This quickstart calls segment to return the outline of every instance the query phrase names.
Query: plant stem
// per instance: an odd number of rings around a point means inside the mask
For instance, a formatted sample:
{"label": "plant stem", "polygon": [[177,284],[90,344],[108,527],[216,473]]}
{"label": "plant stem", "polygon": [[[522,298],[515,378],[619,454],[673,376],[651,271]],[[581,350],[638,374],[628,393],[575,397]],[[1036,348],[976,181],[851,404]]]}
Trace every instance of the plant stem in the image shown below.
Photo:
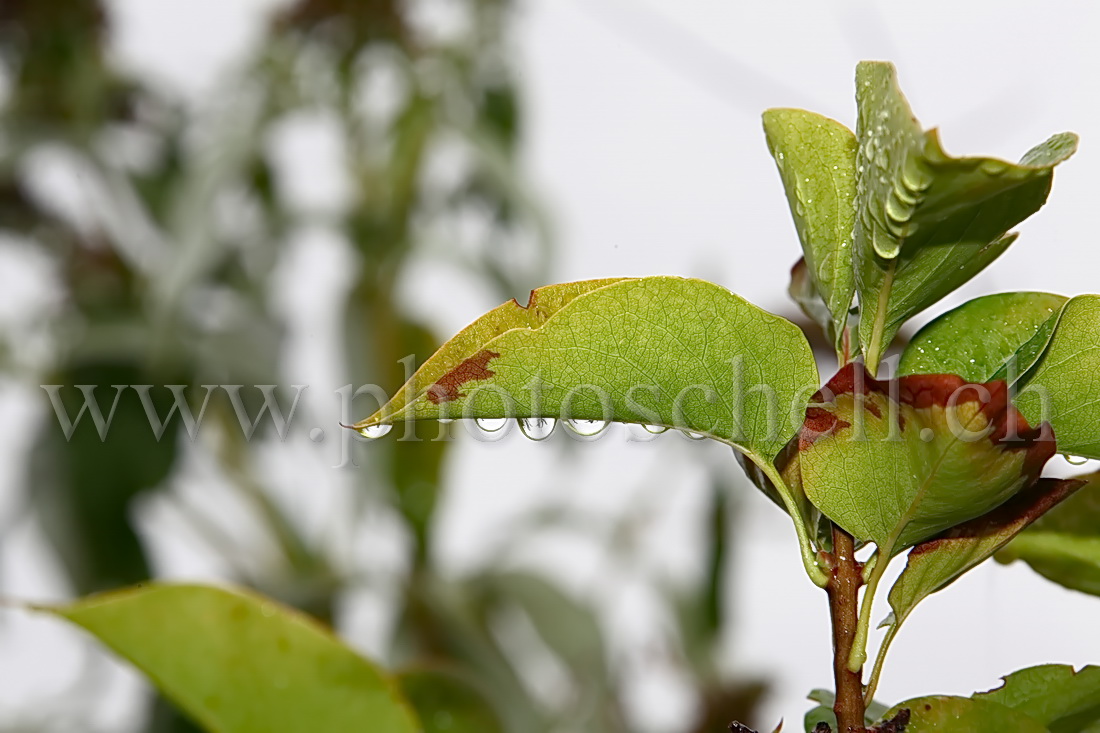
{"label": "plant stem", "polygon": [[873,601],[880,583],[889,563],[889,558],[876,556],[875,563],[869,576],[866,580],[866,588],[860,610],[858,624],[850,659],[848,663],[851,670],[858,670],[863,666],[867,656],[866,651],[869,634]]}
{"label": "plant stem", "polygon": [[853,537],[834,523],[832,530],[834,549],[834,565],[827,589],[832,624],[834,656],[834,676],[836,695],[834,709],[839,729],[837,733],[865,733],[864,715],[865,709],[862,681],[862,669],[854,671],[848,668],[858,623],[858,592],[862,582],[862,570],[854,555],[854,542]]}
{"label": "plant stem", "polygon": [[894,639],[903,619],[895,619],[894,623],[890,626],[882,642],[877,654],[868,683],[865,690],[864,697],[865,706],[869,704],[872,700],[878,684],[887,652],[891,644]]}

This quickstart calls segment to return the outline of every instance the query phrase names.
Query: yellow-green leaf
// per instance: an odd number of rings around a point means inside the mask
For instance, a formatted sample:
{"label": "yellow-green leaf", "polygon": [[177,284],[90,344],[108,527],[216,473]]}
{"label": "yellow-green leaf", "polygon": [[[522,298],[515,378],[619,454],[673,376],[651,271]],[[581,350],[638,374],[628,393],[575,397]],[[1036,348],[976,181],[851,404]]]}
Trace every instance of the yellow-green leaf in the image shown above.
{"label": "yellow-green leaf", "polygon": [[318,731],[378,731],[416,733],[421,728],[391,679],[308,617],[254,593],[191,585],[150,585],[95,596],[64,606],[39,608],[86,629],[113,651],[139,668],[167,697],[211,733],[314,733]]}
{"label": "yellow-green leaf", "polygon": [[831,315],[827,331],[838,344],[846,325],[855,287],[852,260],[852,240],[855,212],[856,178],[856,139],[852,131],[840,123],[815,113],[797,109],[770,109],[763,114],[763,122],[768,146],[777,164],[814,288],[821,296]]}
{"label": "yellow-green leaf", "polygon": [[990,511],[1033,483],[1056,447],[1044,430],[1029,427],[1009,403],[1005,383],[969,384],[956,375],[911,375],[889,382],[874,380],[857,362],[845,366],[815,395],[798,436],[798,458],[802,488],[809,500],[823,513],[859,540],[875,542],[886,557],[966,521]]}
{"label": "yellow-green leaf", "polygon": [[886,713],[883,719],[890,720],[901,710],[909,710],[909,719],[904,728],[905,733],[1033,733],[1050,733],[1046,726],[1027,714],[990,700],[935,695],[916,698],[899,704]]}

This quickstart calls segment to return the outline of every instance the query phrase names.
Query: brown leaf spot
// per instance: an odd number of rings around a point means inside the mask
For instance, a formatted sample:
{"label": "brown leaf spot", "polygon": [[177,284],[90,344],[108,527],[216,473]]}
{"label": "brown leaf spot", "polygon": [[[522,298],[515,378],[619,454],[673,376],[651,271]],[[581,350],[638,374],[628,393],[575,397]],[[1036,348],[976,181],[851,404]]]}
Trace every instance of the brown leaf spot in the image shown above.
{"label": "brown leaf spot", "polygon": [[799,433],[799,451],[806,450],[817,440],[828,435],[834,431],[850,427],[850,423],[839,418],[829,410],[819,407],[809,407],[806,412],[806,417],[803,425]]}
{"label": "brown leaf spot", "polygon": [[488,363],[492,358],[498,358],[501,354],[486,350],[482,350],[473,356],[466,359],[444,375],[429,388],[427,396],[432,403],[438,404],[455,400],[466,395],[458,391],[460,387],[470,381],[483,380],[494,376],[495,372],[486,368]]}

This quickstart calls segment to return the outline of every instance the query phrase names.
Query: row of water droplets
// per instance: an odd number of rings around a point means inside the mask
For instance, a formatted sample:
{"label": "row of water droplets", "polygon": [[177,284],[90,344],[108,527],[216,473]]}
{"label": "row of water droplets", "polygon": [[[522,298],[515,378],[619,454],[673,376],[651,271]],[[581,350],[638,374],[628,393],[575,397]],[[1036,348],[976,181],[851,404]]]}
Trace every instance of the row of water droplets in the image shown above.
{"label": "row of water droplets", "polygon": [[[530,440],[544,441],[553,434],[560,420],[553,418],[520,418],[514,420],[521,433]],[[570,432],[583,437],[594,437],[604,432],[609,427],[610,422],[601,420],[565,419],[560,421]],[[497,433],[509,426],[510,418],[474,418],[478,428],[487,433]],[[359,433],[369,439],[382,438],[391,432],[393,424],[381,424],[363,428]],[[662,434],[671,429],[666,426],[642,425],[643,429],[654,435]],[[694,440],[702,440],[706,435],[680,430],[687,437]]]}

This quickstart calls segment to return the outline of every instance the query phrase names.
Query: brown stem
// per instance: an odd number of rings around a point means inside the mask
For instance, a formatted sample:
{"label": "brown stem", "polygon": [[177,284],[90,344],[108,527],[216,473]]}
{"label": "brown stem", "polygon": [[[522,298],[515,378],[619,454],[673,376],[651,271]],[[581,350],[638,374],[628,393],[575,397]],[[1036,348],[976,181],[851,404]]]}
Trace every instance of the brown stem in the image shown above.
{"label": "brown stem", "polygon": [[862,582],[862,570],[854,555],[854,542],[852,536],[834,524],[832,531],[834,548],[834,565],[827,589],[832,623],[834,655],[834,675],[836,694],[834,709],[840,733],[864,733],[864,706],[862,682],[862,670],[850,671],[848,667],[850,655],[858,623],[858,592]]}

